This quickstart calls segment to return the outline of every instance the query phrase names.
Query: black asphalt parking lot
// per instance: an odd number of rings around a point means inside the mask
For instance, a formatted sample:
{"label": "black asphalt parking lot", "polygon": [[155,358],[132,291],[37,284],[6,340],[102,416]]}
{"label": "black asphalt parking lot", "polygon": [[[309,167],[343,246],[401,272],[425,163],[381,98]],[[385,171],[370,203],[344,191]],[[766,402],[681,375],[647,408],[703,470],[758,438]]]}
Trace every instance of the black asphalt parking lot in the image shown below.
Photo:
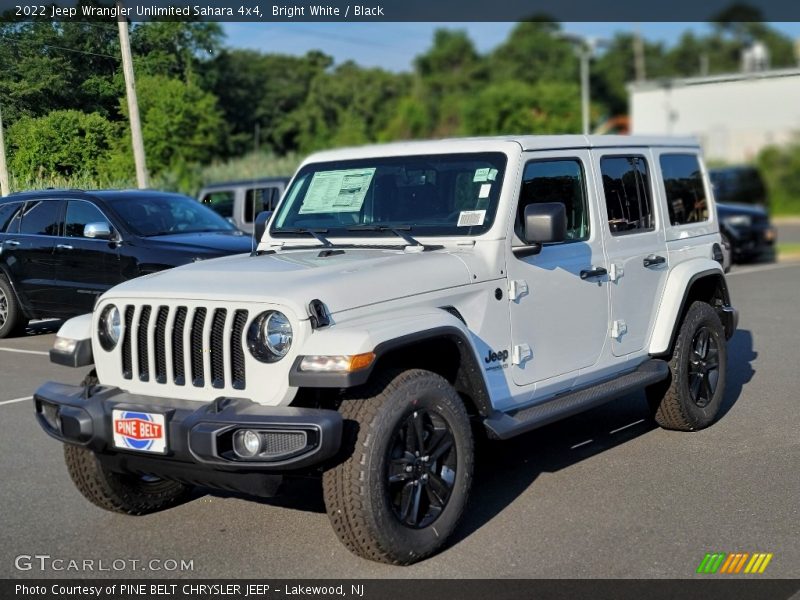
{"label": "black asphalt parking lot", "polygon": [[[691,434],[663,431],[650,422],[643,395],[637,394],[508,442],[482,444],[470,506],[451,543],[439,555],[410,567],[393,567],[368,562],[351,555],[338,541],[325,516],[320,485],[313,480],[291,483],[280,498],[266,500],[226,494],[198,492],[194,500],[169,511],[145,517],[125,517],[106,512],[86,502],[72,485],[62,461],[60,446],[41,431],[33,418],[31,394],[43,380],[79,382],[85,372],[51,365],[47,356],[57,323],[38,323],[26,338],[0,341],[0,515],[4,543],[0,549],[0,577],[93,577],[407,578],[700,577],[694,572],[707,552],[771,552],[774,556],[762,577],[797,577],[800,572],[800,363],[798,355],[800,324],[800,263],[741,267],[728,276],[732,297],[740,312],[740,327],[729,346],[728,386],[721,420],[707,430]],[[70,563],[50,563],[54,559],[94,562],[92,570],[69,570]],[[47,555],[46,564],[17,557]],[[113,564],[122,570],[96,571],[102,558],[107,569]],[[187,570],[171,570],[183,560]]]}

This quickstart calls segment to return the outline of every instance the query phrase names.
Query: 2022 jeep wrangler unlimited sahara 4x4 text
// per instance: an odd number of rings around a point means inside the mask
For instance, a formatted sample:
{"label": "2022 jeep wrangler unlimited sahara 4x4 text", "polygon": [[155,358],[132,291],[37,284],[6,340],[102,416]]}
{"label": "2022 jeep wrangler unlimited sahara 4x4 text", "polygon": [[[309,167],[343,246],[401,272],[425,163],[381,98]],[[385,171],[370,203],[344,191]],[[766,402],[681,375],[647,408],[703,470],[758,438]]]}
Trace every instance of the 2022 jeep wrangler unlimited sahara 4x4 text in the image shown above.
{"label": "2022 jeep wrangler unlimited sahara 4x4 text", "polygon": [[491,438],[507,439],[632,391],[646,389],[657,423],[672,430],[697,430],[714,422],[725,390],[726,344],[737,324],[720,263],[720,235],[706,171],[694,140],[632,137],[530,136],[407,143],[324,152],[310,157],[298,170],[275,214],[258,217],[258,250],[247,255],[205,261],[120,284],[101,296],[93,313],[65,322],[50,356],[57,363],[96,368],[81,386],[45,383],[34,395],[37,420],[48,434],[63,442],[68,471],[84,497],[108,510],[137,515],[171,507],[195,484],[266,494],[280,476],[321,474],[328,515],[341,541],[358,556],[406,565],[434,553],[452,533],[467,502],[473,467],[473,425],[482,426]]}

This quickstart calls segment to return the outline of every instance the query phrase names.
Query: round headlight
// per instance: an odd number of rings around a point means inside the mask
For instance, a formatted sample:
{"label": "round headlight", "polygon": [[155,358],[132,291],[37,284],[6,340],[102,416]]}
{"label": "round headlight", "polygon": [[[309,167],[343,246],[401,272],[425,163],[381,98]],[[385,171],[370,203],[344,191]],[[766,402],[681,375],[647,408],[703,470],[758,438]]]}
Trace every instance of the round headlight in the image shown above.
{"label": "round headlight", "polygon": [[248,345],[253,356],[263,362],[276,362],[287,354],[292,344],[293,332],[289,319],[282,313],[278,311],[268,311],[258,316],[252,323],[248,332]]}
{"label": "round headlight", "polygon": [[99,323],[99,336],[101,344],[104,350],[109,351],[113,350],[116,346],[121,336],[122,325],[121,322],[121,314],[119,310],[115,305],[112,304],[105,307],[102,312]]}

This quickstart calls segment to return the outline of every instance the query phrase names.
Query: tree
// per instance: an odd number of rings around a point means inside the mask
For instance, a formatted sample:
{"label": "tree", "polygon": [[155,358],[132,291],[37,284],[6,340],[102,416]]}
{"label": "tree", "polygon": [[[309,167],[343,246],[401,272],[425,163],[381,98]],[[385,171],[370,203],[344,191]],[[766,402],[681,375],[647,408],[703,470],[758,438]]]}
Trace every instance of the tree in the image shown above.
{"label": "tree", "polygon": [[[195,85],[163,76],[142,76],[137,79],[138,100],[142,123],[142,131],[149,169],[154,175],[173,169],[184,169],[195,164],[206,164],[213,159],[224,142],[225,124],[214,96]],[[123,145],[124,159],[115,164],[115,170],[125,169],[129,173],[133,165],[130,147],[130,134],[126,127]],[[121,112],[127,116],[127,104],[121,100]]]}
{"label": "tree", "polygon": [[490,85],[465,103],[463,121],[463,133],[470,135],[578,133],[581,127],[580,93],[577,85],[565,83],[542,83],[531,85],[518,81],[508,81]]}

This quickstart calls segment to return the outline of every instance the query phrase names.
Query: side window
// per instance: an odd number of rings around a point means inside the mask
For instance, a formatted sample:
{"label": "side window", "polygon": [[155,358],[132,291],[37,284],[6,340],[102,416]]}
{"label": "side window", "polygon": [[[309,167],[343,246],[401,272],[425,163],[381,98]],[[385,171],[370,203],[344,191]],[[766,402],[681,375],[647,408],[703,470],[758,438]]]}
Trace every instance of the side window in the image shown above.
{"label": "side window", "polygon": [[10,226],[22,208],[22,202],[11,202],[0,205],[0,233],[9,232],[15,232],[19,223],[14,223],[14,226]]}
{"label": "side window", "polygon": [[261,212],[268,210],[273,210],[278,198],[278,189],[273,187],[267,187],[263,188],[255,188],[247,189],[245,195],[244,221],[248,223],[253,222],[254,218]]}
{"label": "side window", "polygon": [[84,229],[87,224],[101,222],[108,223],[108,219],[103,215],[101,211],[92,204],[85,201],[68,201],[65,223],[65,231],[64,235],[67,237],[84,237]]}
{"label": "side window", "polygon": [[565,205],[567,221],[567,241],[575,241],[589,239],[589,214],[584,172],[581,162],[577,159],[557,159],[528,162],[525,168],[514,231],[522,238],[522,224],[525,207],[530,204],[558,202]]}
{"label": "side window", "polygon": [[700,222],[708,220],[708,207],[704,185],[698,157],[692,154],[663,154],[660,158],[660,164],[665,187],[668,211],[671,225],[675,226]]}
{"label": "side window", "polygon": [[201,202],[213,210],[221,216],[225,218],[233,218],[234,191],[224,190],[226,191],[217,191],[208,193],[202,198]]}
{"label": "side window", "polygon": [[612,235],[644,232],[653,230],[655,225],[647,163],[643,157],[632,156],[603,157],[600,162],[609,226]]}
{"label": "side window", "polygon": [[22,234],[44,235],[53,236],[58,235],[60,210],[61,205],[61,201],[32,201],[25,204],[19,231]]}

